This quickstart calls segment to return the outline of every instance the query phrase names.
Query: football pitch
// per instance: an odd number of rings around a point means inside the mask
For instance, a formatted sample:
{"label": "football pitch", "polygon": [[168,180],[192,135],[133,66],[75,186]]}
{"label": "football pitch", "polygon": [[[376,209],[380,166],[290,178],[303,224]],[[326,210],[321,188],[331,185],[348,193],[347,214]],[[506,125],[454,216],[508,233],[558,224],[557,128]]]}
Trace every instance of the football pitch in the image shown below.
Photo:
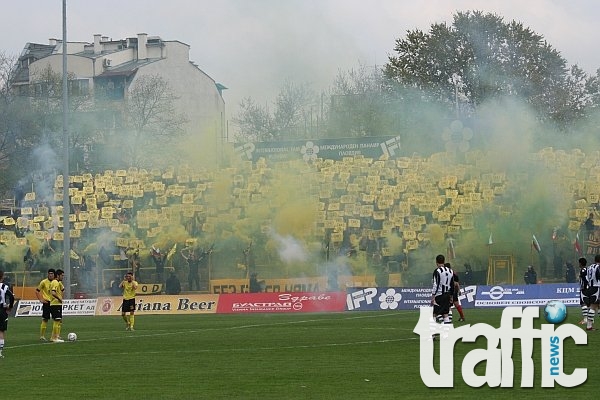
{"label": "football pitch", "polygon": [[[52,397],[64,399],[411,399],[428,399],[435,397],[446,399],[505,399],[509,396],[532,399],[558,399],[583,397],[596,392],[599,374],[596,362],[600,339],[600,331],[588,333],[588,346],[576,346],[570,338],[565,343],[564,372],[569,374],[576,368],[588,368],[587,383],[574,388],[541,388],[540,369],[541,360],[539,339],[535,341],[533,358],[536,370],[534,388],[520,388],[521,376],[520,344],[515,342],[513,353],[515,388],[471,388],[462,381],[461,366],[464,356],[475,348],[485,348],[487,342],[481,338],[475,343],[456,343],[454,355],[454,388],[427,388],[422,382],[419,371],[419,338],[413,332],[419,316],[417,311],[384,311],[316,314],[220,314],[189,316],[136,315],[136,332],[126,331],[121,317],[66,317],[62,333],[64,339],[69,332],[77,332],[78,340],[72,343],[42,343],[38,341],[40,318],[10,318],[4,359],[0,359],[0,385],[3,395],[11,399],[32,399]],[[484,323],[498,327],[502,309],[466,310],[467,324]],[[577,324],[580,318],[579,308],[570,308],[567,322]],[[483,376],[485,365],[478,365],[476,372]]]}

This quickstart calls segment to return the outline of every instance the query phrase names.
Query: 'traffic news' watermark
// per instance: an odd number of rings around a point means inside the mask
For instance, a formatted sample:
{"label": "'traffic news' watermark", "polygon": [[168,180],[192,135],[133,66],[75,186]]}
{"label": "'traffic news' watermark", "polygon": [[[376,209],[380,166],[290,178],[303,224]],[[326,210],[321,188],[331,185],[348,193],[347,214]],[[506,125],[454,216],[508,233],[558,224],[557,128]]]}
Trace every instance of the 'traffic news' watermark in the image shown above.
{"label": "'traffic news' watermark", "polygon": [[[565,356],[564,347],[564,339],[571,337],[577,345],[587,345],[587,333],[576,325],[564,324],[556,327],[552,324],[541,324],[541,329],[533,328],[533,321],[539,317],[539,307],[508,307],[503,310],[500,328],[495,328],[487,324],[480,323],[472,325],[465,325],[455,328],[450,324],[436,324],[432,317],[432,307],[422,307],[417,325],[413,332],[420,336],[420,375],[424,384],[429,387],[454,387],[454,346],[457,341],[468,342],[475,342],[480,335],[487,339],[487,349],[478,348],[468,352],[462,361],[461,374],[465,383],[472,387],[480,387],[486,384],[490,387],[514,387],[513,339],[520,339],[522,371],[520,387],[533,387],[534,379],[534,370],[533,351],[534,339],[541,339],[541,387],[554,387],[555,383],[564,387],[573,387],[583,384],[587,379],[587,368],[575,368],[570,375],[563,370]],[[439,342],[439,374],[434,369],[434,344]],[[482,360],[486,362],[485,375],[476,375],[474,369]],[[515,319],[521,319],[519,328],[513,328]],[[432,335],[439,335],[439,341],[432,341]]]}

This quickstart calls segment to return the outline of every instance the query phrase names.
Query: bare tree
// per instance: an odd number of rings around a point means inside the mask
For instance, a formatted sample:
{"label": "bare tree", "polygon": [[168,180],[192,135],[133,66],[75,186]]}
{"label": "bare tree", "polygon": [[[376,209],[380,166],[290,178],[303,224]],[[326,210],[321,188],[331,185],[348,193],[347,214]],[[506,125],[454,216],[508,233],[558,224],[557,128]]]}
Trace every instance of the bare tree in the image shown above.
{"label": "bare tree", "polygon": [[167,81],[159,75],[143,75],[136,79],[130,90],[126,100],[126,108],[125,123],[128,136],[124,141],[127,153],[126,157],[129,165],[143,165],[149,163],[144,161],[144,157],[150,158],[150,164],[153,158],[162,154],[169,148],[170,140],[181,136],[185,133],[184,126],[188,121],[187,117],[176,110],[175,103],[178,98],[173,92]]}
{"label": "bare tree", "polygon": [[237,115],[233,118],[233,122],[238,126],[239,130],[236,134],[235,141],[240,142],[263,141],[272,139],[273,135],[273,118],[266,107],[262,107],[255,102],[251,97],[243,99],[240,103],[240,110]]}
{"label": "bare tree", "polygon": [[262,141],[306,138],[317,137],[322,126],[322,107],[317,97],[308,84],[297,84],[289,81],[284,83],[277,95],[274,104],[272,113],[267,106],[260,106],[251,98],[244,99],[240,104],[240,111],[233,119],[239,130],[236,136],[237,141]]}
{"label": "bare tree", "polygon": [[384,135],[389,133],[388,121],[389,117],[389,101],[384,90],[384,81],[382,71],[376,67],[370,67],[362,65],[357,68],[338,72],[334,81],[331,99],[331,107],[329,119],[329,136],[355,137]]}
{"label": "bare tree", "polygon": [[18,58],[0,51],[0,192],[4,193],[12,188],[12,184],[21,176],[31,144],[37,142],[38,132],[36,121],[26,98],[19,95],[13,86],[17,71],[15,67]]}

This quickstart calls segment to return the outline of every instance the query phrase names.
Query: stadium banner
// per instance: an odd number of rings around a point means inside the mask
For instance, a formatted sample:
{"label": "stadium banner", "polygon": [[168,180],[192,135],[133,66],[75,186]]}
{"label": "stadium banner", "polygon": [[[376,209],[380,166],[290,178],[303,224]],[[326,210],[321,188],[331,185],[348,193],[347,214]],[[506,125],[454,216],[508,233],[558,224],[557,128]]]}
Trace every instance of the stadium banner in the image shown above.
{"label": "stadium banner", "polygon": [[345,294],[342,292],[323,292],[319,293],[309,292],[278,292],[274,293],[259,293],[237,294],[228,294],[220,295],[217,309],[217,313],[281,313],[290,312],[294,313],[305,312],[342,312],[345,308]]}
{"label": "stadium banner", "polygon": [[162,287],[163,285],[159,283],[153,283],[149,284],[139,283],[136,291],[136,295],[140,295],[159,294],[162,292]]}
{"label": "stadium banner", "polygon": [[580,305],[580,300],[579,285],[571,283],[560,283],[556,284],[511,285],[478,286],[475,298],[475,307],[495,307],[518,306],[542,306],[551,300],[559,300],[568,305]]}
{"label": "stadium banner", "polygon": [[[136,297],[136,307],[135,311],[136,315],[153,314],[209,314],[216,313],[219,296],[210,294],[200,294],[196,295],[164,295],[144,296]],[[116,316],[121,314],[122,297],[99,297],[97,300],[96,315],[101,316]]]}
{"label": "stadium banner", "polygon": [[[78,316],[95,315],[97,302],[96,299],[65,299],[63,305],[63,315],[68,316]],[[20,300],[17,305],[15,313],[15,317],[28,317],[32,316],[37,317],[42,317],[42,303],[37,300]]]}
{"label": "stadium banner", "polygon": [[374,137],[298,140],[288,141],[235,143],[235,151],[242,160],[255,162],[260,158],[276,161],[282,161],[300,159],[311,161],[318,158],[323,159],[341,160],[345,157],[361,156],[368,158],[379,159],[383,156],[390,158],[399,156],[401,147],[400,142],[400,136],[382,136]]}
{"label": "stadium banner", "polygon": [[[325,277],[317,278],[301,278],[279,279],[266,279],[262,280],[261,286],[264,292],[320,292],[326,289],[327,281]],[[210,292],[214,294],[222,294],[245,293],[249,292],[249,279],[217,279],[210,281]]]}
{"label": "stadium banner", "polygon": [[[431,305],[431,288],[415,287],[390,287],[386,288],[368,287],[363,288],[348,288],[346,295],[346,311],[353,311],[399,310],[412,310]],[[459,297],[459,302],[464,309],[475,308],[475,294],[477,290],[477,286],[473,285],[463,288]]]}

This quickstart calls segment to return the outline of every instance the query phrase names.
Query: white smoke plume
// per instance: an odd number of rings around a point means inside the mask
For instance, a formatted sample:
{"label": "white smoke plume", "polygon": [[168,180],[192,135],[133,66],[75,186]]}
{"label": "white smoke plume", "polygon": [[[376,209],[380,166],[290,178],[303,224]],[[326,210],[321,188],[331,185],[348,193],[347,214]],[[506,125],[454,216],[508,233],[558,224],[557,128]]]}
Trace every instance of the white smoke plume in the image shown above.
{"label": "white smoke plume", "polygon": [[278,253],[282,261],[287,263],[300,262],[304,262],[308,260],[308,254],[305,248],[303,243],[291,236],[282,236],[272,231],[271,234],[272,238],[276,241]]}

